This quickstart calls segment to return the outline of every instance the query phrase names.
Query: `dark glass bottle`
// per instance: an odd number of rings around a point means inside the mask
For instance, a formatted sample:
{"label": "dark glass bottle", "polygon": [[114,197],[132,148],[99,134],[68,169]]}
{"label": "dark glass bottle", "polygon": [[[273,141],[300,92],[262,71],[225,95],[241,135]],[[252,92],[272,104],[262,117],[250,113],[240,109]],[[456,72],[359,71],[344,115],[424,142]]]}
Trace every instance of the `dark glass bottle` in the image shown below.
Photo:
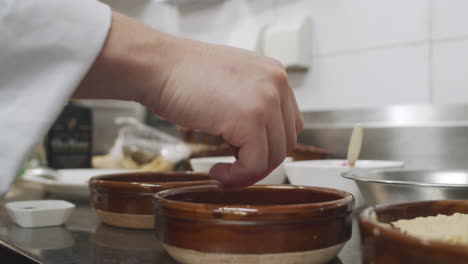
{"label": "dark glass bottle", "polygon": [[92,111],[88,108],[73,102],[69,102],[65,107],[57,119],[48,132],[46,139],[47,162],[49,167],[57,169],[70,168],[91,168],[92,142]]}

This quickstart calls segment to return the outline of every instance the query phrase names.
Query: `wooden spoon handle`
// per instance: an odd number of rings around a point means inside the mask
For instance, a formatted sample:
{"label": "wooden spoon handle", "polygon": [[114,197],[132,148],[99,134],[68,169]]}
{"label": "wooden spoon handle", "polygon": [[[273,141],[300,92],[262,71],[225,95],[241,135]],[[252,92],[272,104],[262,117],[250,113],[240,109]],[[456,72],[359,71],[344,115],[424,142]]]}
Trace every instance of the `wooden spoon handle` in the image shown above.
{"label": "wooden spoon handle", "polygon": [[362,124],[358,123],[359,124],[356,124],[352,132],[352,133],[349,144],[347,156],[348,165],[351,167],[354,167],[359,157],[362,145],[363,135],[363,129]]}

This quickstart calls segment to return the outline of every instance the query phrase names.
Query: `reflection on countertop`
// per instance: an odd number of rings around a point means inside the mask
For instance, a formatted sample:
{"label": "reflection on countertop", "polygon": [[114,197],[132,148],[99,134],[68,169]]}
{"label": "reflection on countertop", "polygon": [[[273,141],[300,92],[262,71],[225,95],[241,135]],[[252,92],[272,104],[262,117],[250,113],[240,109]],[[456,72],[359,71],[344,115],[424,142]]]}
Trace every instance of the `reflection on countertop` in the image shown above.
{"label": "reflection on countertop", "polygon": [[155,238],[154,233],[150,230],[137,230],[116,228],[104,224],[100,224],[92,237],[94,263],[98,264],[105,263],[124,263],[128,264],[139,263],[173,263],[170,258],[163,250],[159,242]]}

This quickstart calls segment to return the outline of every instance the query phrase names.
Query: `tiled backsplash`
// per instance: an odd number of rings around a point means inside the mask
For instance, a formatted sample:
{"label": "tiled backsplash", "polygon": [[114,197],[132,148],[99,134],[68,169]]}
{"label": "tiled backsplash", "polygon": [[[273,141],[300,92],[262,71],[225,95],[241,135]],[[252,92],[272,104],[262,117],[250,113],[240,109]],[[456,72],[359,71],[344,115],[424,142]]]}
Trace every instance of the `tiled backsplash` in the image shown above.
{"label": "tiled backsplash", "polygon": [[468,1],[464,0],[272,0],[198,0],[192,4],[181,6],[179,12],[179,34],[183,36],[219,44],[225,44],[229,34],[236,24],[247,18],[264,23],[272,22],[281,17],[288,17],[306,14],[311,16],[313,22],[312,41],[313,60],[309,71],[304,73],[290,73],[290,81],[296,93],[300,107],[304,110],[315,110],[380,106],[396,104],[427,103],[468,103],[468,14]]}

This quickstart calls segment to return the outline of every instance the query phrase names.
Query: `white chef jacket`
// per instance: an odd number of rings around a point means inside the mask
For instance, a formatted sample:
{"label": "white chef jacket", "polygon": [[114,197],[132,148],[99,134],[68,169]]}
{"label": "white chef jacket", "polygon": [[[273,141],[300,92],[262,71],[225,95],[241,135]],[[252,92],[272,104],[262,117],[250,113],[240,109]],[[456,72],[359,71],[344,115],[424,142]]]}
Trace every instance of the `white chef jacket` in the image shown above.
{"label": "white chef jacket", "polygon": [[0,196],[7,191],[25,158],[54,121],[76,87],[89,69],[102,48],[110,27],[111,19],[111,12],[108,6],[95,0],[0,0]]}

